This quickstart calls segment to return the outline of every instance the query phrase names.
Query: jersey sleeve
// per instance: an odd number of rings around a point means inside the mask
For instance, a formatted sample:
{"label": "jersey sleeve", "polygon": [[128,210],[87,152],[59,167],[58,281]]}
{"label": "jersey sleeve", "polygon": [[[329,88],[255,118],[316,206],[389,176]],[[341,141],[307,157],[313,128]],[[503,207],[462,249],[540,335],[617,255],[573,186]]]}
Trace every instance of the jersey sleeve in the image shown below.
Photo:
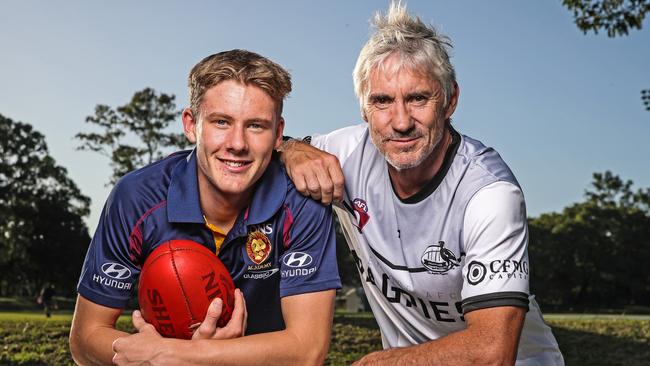
{"label": "jersey sleeve", "polygon": [[140,268],[134,264],[133,256],[130,252],[130,235],[135,222],[136,209],[130,201],[124,187],[118,183],[109,196],[102,211],[98,226],[92,239],[85,258],[77,288],[79,294],[91,301],[98,304],[114,308],[125,308],[139,277]]}
{"label": "jersey sleeve", "polygon": [[341,284],[336,259],[336,243],[331,206],[324,206],[310,199],[300,196],[297,205],[286,207],[291,223],[289,235],[284,241],[288,248],[283,255],[280,262],[281,277],[280,282],[280,297],[341,288]]}
{"label": "jersey sleeve", "polygon": [[367,133],[367,123],[363,123],[333,131],[327,134],[313,134],[310,141],[311,145],[336,156],[341,164],[342,166],[347,159],[359,145],[364,137]]}
{"label": "jersey sleeve", "polygon": [[468,203],[464,216],[463,237],[465,245],[465,258],[463,270],[462,307],[464,313],[484,308],[503,306],[514,306],[528,309],[529,277],[528,246],[528,231],[524,199],[520,188],[509,182],[495,182],[479,190]]}

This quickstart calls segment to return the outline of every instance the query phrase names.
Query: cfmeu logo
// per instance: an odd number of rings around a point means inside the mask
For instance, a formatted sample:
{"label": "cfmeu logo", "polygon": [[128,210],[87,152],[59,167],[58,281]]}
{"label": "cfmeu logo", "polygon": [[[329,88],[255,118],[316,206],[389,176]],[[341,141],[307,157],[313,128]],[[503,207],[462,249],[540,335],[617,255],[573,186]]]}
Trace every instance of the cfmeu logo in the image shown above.
{"label": "cfmeu logo", "polygon": [[289,255],[285,256],[283,259],[284,264],[290,267],[297,268],[303,267],[307,266],[312,263],[313,259],[309,254],[301,252],[294,252]]}
{"label": "cfmeu logo", "polygon": [[131,272],[128,268],[123,265],[116,263],[106,263],[101,266],[103,272],[109,277],[120,280],[128,278],[131,276]]}

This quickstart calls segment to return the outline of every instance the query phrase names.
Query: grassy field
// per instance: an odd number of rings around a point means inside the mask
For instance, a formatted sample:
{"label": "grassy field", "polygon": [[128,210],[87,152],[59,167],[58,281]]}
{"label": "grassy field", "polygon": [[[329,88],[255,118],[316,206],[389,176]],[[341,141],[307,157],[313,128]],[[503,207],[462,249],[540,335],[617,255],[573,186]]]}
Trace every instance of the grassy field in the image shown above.
{"label": "grassy field", "polygon": [[[552,316],[547,316],[547,321],[553,328],[565,358],[567,365],[619,365],[623,366],[650,365],[650,321],[647,317],[581,316]],[[0,351],[0,365],[65,365],[72,364],[67,345],[67,339],[71,318],[70,314],[57,314],[48,320],[40,313],[18,312],[0,313],[0,337],[2,344]],[[380,336],[375,322],[370,314],[337,314],[330,349],[326,365],[346,365],[367,353],[381,348]],[[132,330],[128,317],[122,317],[118,323],[118,327],[125,330]]]}

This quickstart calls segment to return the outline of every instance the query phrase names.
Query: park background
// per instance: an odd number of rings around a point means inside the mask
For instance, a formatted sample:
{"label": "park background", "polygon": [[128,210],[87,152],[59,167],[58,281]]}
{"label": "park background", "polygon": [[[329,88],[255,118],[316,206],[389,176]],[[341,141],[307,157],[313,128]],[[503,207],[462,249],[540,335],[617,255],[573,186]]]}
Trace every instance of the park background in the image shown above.
{"label": "park background", "polygon": [[[191,67],[208,54],[235,48],[253,50],[283,65],[293,74],[294,90],[285,105],[286,135],[298,136],[325,132],[360,121],[358,103],[353,93],[351,73],[359,51],[370,32],[368,20],[375,11],[386,9],[388,1],[332,1],[313,3],[297,1],[168,1],[60,2],[11,0],[0,3],[0,153],[0,307],[6,311],[29,310],[43,283],[55,283],[62,308],[69,307],[85,252],[115,174],[152,159],[139,137],[127,132],[122,143],[131,147],[119,151],[114,160],[79,146],[93,147],[91,134],[106,132],[96,125],[114,116],[137,126],[138,107],[159,106],[160,125],[147,125],[169,136],[182,130],[176,111],[187,105],[186,77]],[[575,364],[647,364],[650,360],[650,326],[646,318],[626,315],[650,313],[650,162],[650,90],[650,32],[646,19],[640,29],[616,30],[610,35],[606,27],[580,30],[570,5],[589,1],[503,1],[409,1],[409,10],[451,37],[454,47],[451,53],[462,95],[452,123],[462,133],[475,137],[499,151],[519,180],[526,197],[530,229],[531,287],[545,313],[568,313],[551,321],[566,357]],[[8,314],[2,319],[5,334],[0,363],[69,363],[64,345],[70,315],[43,327],[26,313]],[[341,350],[347,361],[378,345],[372,318],[338,315],[333,349],[344,343],[358,348]],[[351,288],[359,285],[355,269],[343,248],[339,253],[344,280]],[[61,354],[59,361],[38,358],[43,351]],[[650,7],[647,1],[619,1],[625,6]],[[175,148],[153,144],[155,153],[166,154]],[[343,341],[341,336],[356,332],[374,332]],[[590,317],[594,314],[626,314],[625,318]],[[42,343],[45,351],[28,349]],[[43,338],[49,341],[34,343],[31,338]],[[128,123],[116,131],[129,132]]]}

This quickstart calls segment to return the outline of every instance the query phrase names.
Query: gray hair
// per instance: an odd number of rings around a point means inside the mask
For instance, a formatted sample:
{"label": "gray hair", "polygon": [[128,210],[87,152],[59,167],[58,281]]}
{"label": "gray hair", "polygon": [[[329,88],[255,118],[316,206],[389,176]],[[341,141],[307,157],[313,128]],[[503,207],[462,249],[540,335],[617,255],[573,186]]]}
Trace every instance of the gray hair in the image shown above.
{"label": "gray hair", "polygon": [[381,69],[384,61],[391,55],[396,54],[400,59],[401,63],[400,67],[407,67],[412,70],[418,70],[438,81],[444,93],[444,108],[448,104],[454,91],[456,82],[455,71],[449,60],[448,49],[452,47],[451,41],[448,37],[437,32],[433,26],[425,24],[419,17],[412,17],[401,2],[392,2],[386,14],[376,13],[370,24],[377,28],[375,32],[362,48],[353,72],[354,88],[360,103],[362,114],[369,95],[369,82],[371,73],[377,69]]}

